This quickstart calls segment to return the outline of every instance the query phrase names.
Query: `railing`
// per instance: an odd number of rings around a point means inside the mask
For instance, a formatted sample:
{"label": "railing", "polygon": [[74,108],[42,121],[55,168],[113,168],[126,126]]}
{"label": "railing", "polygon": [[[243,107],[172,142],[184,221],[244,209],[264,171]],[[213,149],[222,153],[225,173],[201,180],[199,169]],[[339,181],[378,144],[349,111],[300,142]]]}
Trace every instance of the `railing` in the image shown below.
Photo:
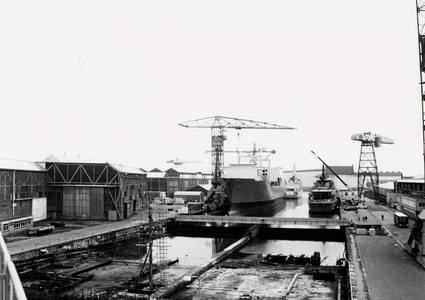
{"label": "railing", "polygon": [[241,224],[263,224],[283,226],[308,226],[312,227],[333,226],[350,226],[350,221],[343,219],[321,218],[294,218],[272,217],[259,217],[237,216],[220,216],[198,215],[177,215],[174,219],[180,222],[216,222],[234,224],[238,223]]}
{"label": "railing", "polygon": [[9,300],[27,300],[27,298],[23,288],[18,274],[14,264],[12,261],[3,238],[2,234],[0,232],[0,299]]}

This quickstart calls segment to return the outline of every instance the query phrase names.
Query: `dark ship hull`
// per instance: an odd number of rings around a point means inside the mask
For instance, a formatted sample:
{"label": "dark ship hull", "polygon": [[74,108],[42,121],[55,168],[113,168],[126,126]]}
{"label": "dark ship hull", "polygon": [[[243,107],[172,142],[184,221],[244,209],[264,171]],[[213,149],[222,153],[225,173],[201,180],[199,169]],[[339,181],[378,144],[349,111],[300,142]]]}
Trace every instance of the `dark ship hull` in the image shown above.
{"label": "dark ship hull", "polygon": [[237,179],[234,178],[230,179],[226,179],[225,186],[226,196],[230,203],[230,207],[229,215],[261,216],[270,215],[279,210],[282,206],[283,197],[286,189],[281,181],[282,185],[273,185],[267,181],[257,181],[253,179]]}

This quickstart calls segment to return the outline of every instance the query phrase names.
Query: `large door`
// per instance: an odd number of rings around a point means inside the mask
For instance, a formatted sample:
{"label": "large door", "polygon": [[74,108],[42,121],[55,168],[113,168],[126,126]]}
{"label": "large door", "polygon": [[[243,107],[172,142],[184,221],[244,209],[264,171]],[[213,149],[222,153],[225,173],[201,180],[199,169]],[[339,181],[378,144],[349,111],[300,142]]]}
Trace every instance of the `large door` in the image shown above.
{"label": "large door", "polygon": [[63,192],[63,214],[64,218],[69,219],[90,219],[90,188],[86,187],[64,187]]}
{"label": "large door", "polygon": [[103,219],[104,207],[103,198],[104,200],[103,189],[104,188],[90,188],[90,218],[93,220],[101,220]]}

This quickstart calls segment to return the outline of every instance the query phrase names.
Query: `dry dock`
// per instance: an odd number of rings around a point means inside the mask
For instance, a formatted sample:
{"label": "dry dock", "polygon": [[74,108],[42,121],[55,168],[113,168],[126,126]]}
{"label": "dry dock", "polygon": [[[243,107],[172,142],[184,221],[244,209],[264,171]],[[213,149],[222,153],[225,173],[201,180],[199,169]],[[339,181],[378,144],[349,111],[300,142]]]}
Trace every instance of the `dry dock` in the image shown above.
{"label": "dry dock", "polygon": [[[328,272],[334,273],[333,277],[317,280],[312,270],[303,266],[291,265],[279,266],[261,263],[262,259],[258,254],[245,253],[229,258],[230,251],[235,254],[238,246],[233,244],[228,253],[219,253],[206,264],[199,266],[172,265],[166,271],[167,285],[157,291],[158,298],[179,299],[199,299],[199,294],[204,299],[237,299],[247,293],[254,299],[281,299],[286,293],[286,299],[336,299],[339,289],[344,288],[344,282],[339,282],[340,268],[315,270],[319,273]],[[347,299],[391,299],[387,295],[399,295],[398,299],[420,299],[423,295],[423,287],[425,283],[424,270],[402,247],[411,230],[394,228],[391,224],[392,211],[385,207],[376,206],[366,210],[361,210],[357,216],[354,212],[343,212],[342,217],[348,220],[353,220],[359,216],[367,215],[370,223],[381,225],[390,234],[376,235],[356,235],[354,229],[347,231],[347,266],[349,276],[346,283]],[[15,237],[13,241],[7,241],[7,246],[13,258],[22,257],[29,253],[35,253],[50,247],[64,245],[79,247],[83,245],[82,241],[89,239],[95,240],[97,234],[120,237],[123,232],[128,232],[146,222],[146,215],[121,222],[92,224],[88,222],[81,226],[75,226],[71,230],[46,236],[26,238]],[[78,284],[71,292],[81,295],[91,295],[95,292],[117,293],[126,290],[126,283],[140,272],[141,263],[132,261],[113,261],[94,270],[88,270],[79,276],[94,276],[89,280]],[[401,253],[396,252],[390,259],[385,259],[386,251],[397,251],[401,249]],[[380,269],[387,270],[392,268],[400,271],[380,273]],[[192,280],[189,284],[182,279],[186,276],[191,276]],[[400,281],[405,283],[406,289],[398,289]],[[96,264],[104,263],[99,259],[94,258]],[[388,282],[383,283],[381,278],[388,278]],[[247,241],[246,236],[238,242]],[[377,245],[382,245],[376,254]],[[382,215],[386,216],[384,220],[380,220]],[[363,221],[356,221],[360,226]],[[381,264],[387,264],[384,269]],[[408,292],[408,297],[404,293]]]}

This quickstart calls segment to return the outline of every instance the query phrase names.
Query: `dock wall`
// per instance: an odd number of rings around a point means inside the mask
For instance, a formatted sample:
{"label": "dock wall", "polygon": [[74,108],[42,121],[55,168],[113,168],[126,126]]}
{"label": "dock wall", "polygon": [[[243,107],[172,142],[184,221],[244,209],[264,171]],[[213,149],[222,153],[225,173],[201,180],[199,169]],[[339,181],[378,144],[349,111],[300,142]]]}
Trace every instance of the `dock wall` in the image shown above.
{"label": "dock wall", "polygon": [[189,272],[181,276],[180,280],[176,280],[172,283],[160,289],[155,293],[151,297],[151,299],[165,299],[173,293],[188,283],[183,282],[182,278],[185,276],[189,276],[195,280],[203,273],[214,266],[230,256],[237,251],[242,247],[248,243],[251,239],[258,235],[259,231],[259,227],[255,225],[247,229],[243,237],[236,242],[231,245],[215,255],[206,263],[200,266],[193,269]]}
{"label": "dock wall", "polygon": [[36,258],[49,253],[58,253],[66,251],[76,251],[107,246],[110,244],[124,242],[133,238],[137,238],[139,234],[139,229],[140,225],[136,225],[138,226],[117,229],[106,232],[102,232],[98,234],[85,235],[81,235],[81,237],[64,238],[63,242],[55,240],[56,241],[49,241],[49,236],[45,236],[43,240],[39,239],[36,241],[39,243],[20,249],[15,249],[11,255],[13,261],[21,261]]}

